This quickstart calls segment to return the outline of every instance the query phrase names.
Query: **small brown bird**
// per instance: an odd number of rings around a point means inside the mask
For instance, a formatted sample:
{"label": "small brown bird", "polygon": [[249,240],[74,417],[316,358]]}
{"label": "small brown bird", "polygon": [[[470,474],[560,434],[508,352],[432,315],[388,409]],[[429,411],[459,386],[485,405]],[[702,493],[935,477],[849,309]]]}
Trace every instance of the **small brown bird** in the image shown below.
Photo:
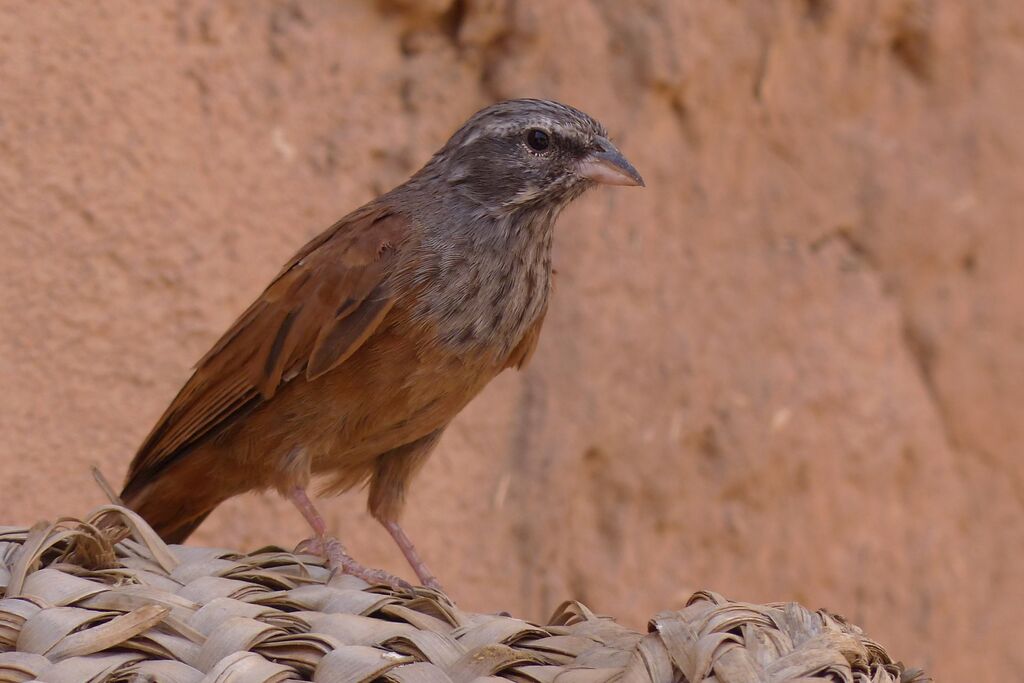
{"label": "small brown bird", "polygon": [[143,443],[132,462],[121,498],[169,542],[182,543],[222,501],[246,491],[276,489],[298,507],[315,532],[315,543],[335,567],[373,582],[401,584],[400,579],[359,565],[328,532],[305,491],[313,477],[326,477],[324,492],[335,494],[368,483],[368,510],[390,533],[424,586],[439,586],[397,522],[408,484],[457,413],[501,370],[525,365],[536,345],[551,289],[552,228],[559,212],[595,183],[643,186],[642,177],[610,142],[603,126],[583,112],[552,101],[521,99],[497,103],[478,112],[408,181],[346,216],[304,246],[209,351]]}

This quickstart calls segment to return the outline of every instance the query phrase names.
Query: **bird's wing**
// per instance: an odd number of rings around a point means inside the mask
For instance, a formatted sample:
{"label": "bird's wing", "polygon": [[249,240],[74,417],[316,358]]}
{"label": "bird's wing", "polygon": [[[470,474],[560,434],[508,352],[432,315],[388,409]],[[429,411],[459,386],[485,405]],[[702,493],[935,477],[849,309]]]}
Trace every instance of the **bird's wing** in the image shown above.
{"label": "bird's wing", "polygon": [[172,402],[136,454],[128,474],[129,487],[141,484],[238,416],[269,400],[283,383],[302,373],[311,381],[343,362],[370,336],[395,302],[386,284],[396,266],[401,245],[407,241],[410,231],[409,220],[382,207],[370,206],[350,214],[303,247],[256,300],[197,364],[194,373]]}

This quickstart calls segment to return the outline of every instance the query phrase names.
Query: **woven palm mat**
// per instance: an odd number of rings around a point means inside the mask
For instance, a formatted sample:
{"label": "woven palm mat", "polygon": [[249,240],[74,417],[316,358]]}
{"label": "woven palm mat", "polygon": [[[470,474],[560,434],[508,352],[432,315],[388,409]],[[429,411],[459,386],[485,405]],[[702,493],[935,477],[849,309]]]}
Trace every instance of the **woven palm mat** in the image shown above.
{"label": "woven palm mat", "polygon": [[[29,528],[0,528],[0,681],[38,680],[53,683],[120,681],[279,683],[285,681],[392,681],[398,683],[451,683],[497,681],[588,683],[616,680],[633,682],[714,681],[722,683],[802,680],[876,682],[925,680],[919,672],[906,671],[855,626],[823,611],[812,612],[796,604],[757,605],[733,602],[711,592],[696,593],[684,609],[656,614],[646,634],[632,631],[573,602],[564,603],[543,627],[508,616],[462,612],[444,595],[422,588],[405,594],[327,571],[318,557],[265,548],[247,556],[219,549],[165,545],[137,514],[115,506],[104,506],[84,522],[68,519]],[[125,528],[116,544],[95,524],[113,519]]]}

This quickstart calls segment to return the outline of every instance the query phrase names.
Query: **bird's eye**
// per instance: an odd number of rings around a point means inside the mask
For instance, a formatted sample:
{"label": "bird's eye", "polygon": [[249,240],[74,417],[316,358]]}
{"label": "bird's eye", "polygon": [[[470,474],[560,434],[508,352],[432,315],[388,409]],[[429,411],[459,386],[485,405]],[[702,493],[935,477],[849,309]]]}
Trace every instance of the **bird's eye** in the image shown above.
{"label": "bird's eye", "polygon": [[550,137],[548,133],[543,130],[536,128],[528,130],[526,136],[526,141],[529,147],[534,151],[541,152],[547,149],[550,145]]}

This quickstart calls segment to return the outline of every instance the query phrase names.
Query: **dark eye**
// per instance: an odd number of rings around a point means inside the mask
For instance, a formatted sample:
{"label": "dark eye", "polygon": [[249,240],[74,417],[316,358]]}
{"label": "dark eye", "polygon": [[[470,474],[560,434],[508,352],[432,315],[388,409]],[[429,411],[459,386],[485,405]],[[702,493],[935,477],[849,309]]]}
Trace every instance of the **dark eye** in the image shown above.
{"label": "dark eye", "polygon": [[550,138],[547,132],[540,129],[534,128],[527,131],[526,137],[526,141],[529,147],[535,151],[540,152],[546,150],[550,144]]}

